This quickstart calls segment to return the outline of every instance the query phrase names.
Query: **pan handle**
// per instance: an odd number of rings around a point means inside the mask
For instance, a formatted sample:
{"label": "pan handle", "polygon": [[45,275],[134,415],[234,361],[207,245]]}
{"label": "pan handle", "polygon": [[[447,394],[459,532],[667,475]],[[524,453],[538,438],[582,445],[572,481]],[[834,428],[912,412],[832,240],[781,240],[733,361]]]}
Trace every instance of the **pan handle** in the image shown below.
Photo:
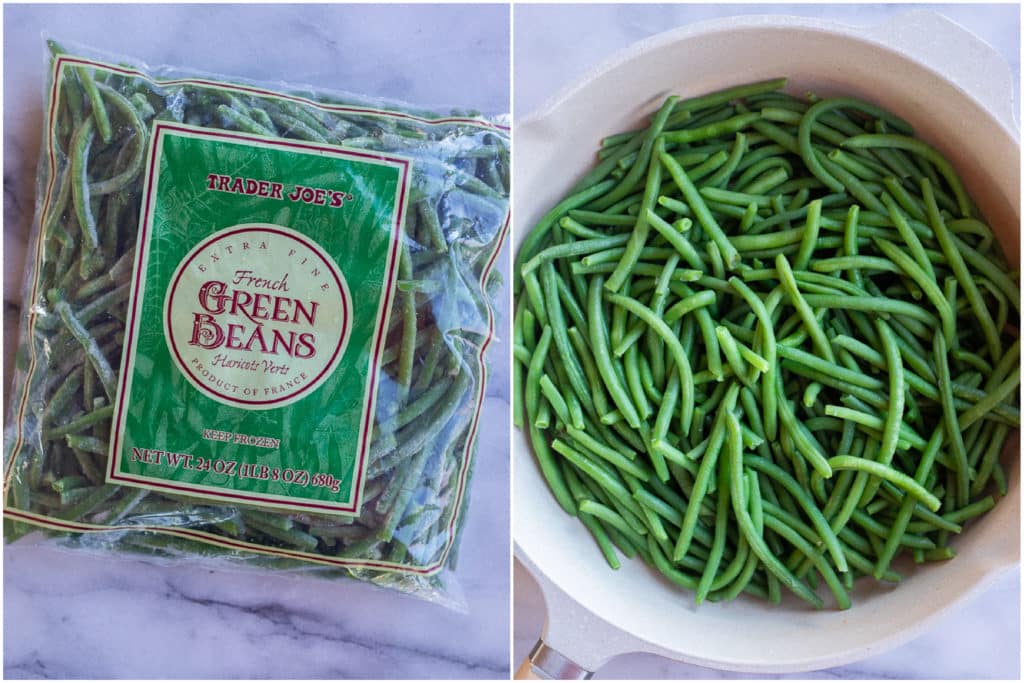
{"label": "pan handle", "polygon": [[541,638],[517,670],[514,677],[515,680],[588,680],[592,677],[594,672],[586,670],[561,653],[547,645]]}
{"label": "pan handle", "polygon": [[888,22],[865,29],[871,39],[886,45],[898,45],[916,59],[939,73],[975,98],[1015,135],[1014,92],[1015,79],[1008,63],[993,47],[954,21],[933,10],[911,10],[897,16]]}

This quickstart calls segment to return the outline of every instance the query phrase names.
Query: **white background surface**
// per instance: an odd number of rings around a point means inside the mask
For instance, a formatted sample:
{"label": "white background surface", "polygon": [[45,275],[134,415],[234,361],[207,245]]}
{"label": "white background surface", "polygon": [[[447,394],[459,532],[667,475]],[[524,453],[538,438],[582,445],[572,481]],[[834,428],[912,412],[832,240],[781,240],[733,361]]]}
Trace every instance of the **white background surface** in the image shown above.
{"label": "white background surface", "polygon": [[[514,11],[515,50],[514,103],[517,120],[522,120],[565,88],[630,44],[662,31],[708,19],[745,14],[791,14],[822,18],[858,25],[880,24],[911,6],[850,4],[829,6],[799,5],[634,5],[517,6]],[[804,675],[799,678],[1018,678],[1020,670],[1020,572],[1013,571],[994,583],[992,587],[909,644],[851,665]],[[1015,5],[991,6],[925,5],[963,25],[993,46],[1011,65],[1019,82],[1019,8]],[[524,658],[541,632],[545,611],[538,587],[527,572],[517,563],[514,576],[514,658],[517,663]],[[655,656],[634,654],[615,658],[595,678],[735,678],[734,674],[673,662]],[[1014,97],[1019,113],[1019,88]]]}
{"label": "white background surface", "polygon": [[[162,567],[131,560],[15,546],[4,548],[4,675],[17,678],[507,678],[509,653],[508,424],[507,345],[492,345],[493,372],[484,411],[467,525],[462,540],[457,575],[471,610],[467,616],[363,583],[213,571],[185,565]],[[508,6],[481,7],[265,6],[35,6],[4,7],[4,287],[5,369],[10,368],[10,345],[18,326],[24,252],[32,216],[43,104],[44,48],[40,32],[157,64],[166,63],[271,82],[283,80],[400,99],[424,105],[450,105],[499,113],[508,112]]]}

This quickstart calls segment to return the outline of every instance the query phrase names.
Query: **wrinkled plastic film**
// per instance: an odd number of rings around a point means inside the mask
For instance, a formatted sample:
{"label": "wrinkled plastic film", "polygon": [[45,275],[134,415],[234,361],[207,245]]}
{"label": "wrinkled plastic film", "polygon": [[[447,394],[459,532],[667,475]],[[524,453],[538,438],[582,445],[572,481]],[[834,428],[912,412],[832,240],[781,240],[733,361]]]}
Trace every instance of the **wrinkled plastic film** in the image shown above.
{"label": "wrinkled plastic film", "polygon": [[[508,226],[509,136],[503,120],[460,111],[441,114],[372,99],[301,88],[287,91],[165,67],[155,69],[99,57],[77,47],[70,52],[50,43],[50,74],[62,58],[63,79],[48,84],[35,216],[26,277],[25,308],[12,386],[12,412],[5,435],[5,534],[8,541],[45,535],[59,544],[99,551],[128,551],[152,557],[351,576],[455,606],[460,601],[450,577],[466,509],[486,373],[484,355],[496,331],[491,296],[501,286],[494,266]],[[319,514],[213,501],[164,491],[108,484],[104,475],[131,288],[148,140],[155,124],[162,121],[246,134],[306,141],[395,155],[411,160],[410,190],[400,237],[397,284],[384,339],[361,509],[358,516]],[[326,460],[334,444],[317,429],[330,414],[283,441],[307,444]],[[149,377],[147,392],[171,391],[185,379],[172,372]],[[273,221],[288,228],[287,207]],[[183,419],[200,419],[182,406]]]}

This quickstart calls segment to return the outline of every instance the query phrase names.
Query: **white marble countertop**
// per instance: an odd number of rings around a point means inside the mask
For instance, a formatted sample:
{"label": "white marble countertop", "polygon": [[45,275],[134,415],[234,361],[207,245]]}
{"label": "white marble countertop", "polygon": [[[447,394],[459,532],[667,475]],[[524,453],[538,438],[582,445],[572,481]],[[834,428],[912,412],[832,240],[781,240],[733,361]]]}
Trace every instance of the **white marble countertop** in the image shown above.
{"label": "white marble countertop", "polygon": [[[514,11],[515,52],[514,111],[519,121],[619,50],[655,33],[707,19],[746,14],[787,14],[822,18],[857,25],[874,25],[908,10],[909,6],[856,4],[826,5],[517,5]],[[922,636],[896,649],[844,667],[801,675],[794,678],[864,679],[973,678],[1020,678],[1020,573],[1013,570],[992,584],[985,592],[945,617]],[[936,10],[978,35],[998,51],[1012,67],[1018,83],[1020,78],[1020,18],[1018,5],[914,6]],[[653,655],[635,654],[618,657],[596,674],[595,678],[669,679],[756,678],[674,662]],[[514,662],[521,662],[540,635],[546,611],[537,583],[517,561],[514,570]],[[1018,89],[1014,97],[1018,119],[1020,98]]]}
{"label": "white marble countertop", "polygon": [[[457,577],[464,591],[469,613],[461,614],[364,583],[214,571],[185,565],[159,566],[134,560],[15,545],[4,549],[4,676],[14,678],[507,678],[509,655],[508,367],[508,347],[500,339],[492,348],[493,371],[484,412],[468,520],[462,539]],[[4,367],[8,378],[19,315],[25,247],[31,225],[43,103],[44,49],[41,33],[158,64],[168,63],[252,79],[285,80],[399,99],[427,106],[453,105],[497,113],[508,112],[509,14],[507,6],[230,5],[80,6],[4,6]]]}

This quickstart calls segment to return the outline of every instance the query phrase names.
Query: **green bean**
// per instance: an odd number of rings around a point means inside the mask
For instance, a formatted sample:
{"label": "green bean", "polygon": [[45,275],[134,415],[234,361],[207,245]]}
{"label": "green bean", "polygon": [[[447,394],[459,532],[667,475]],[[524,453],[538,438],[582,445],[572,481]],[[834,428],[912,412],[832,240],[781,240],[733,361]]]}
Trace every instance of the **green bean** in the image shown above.
{"label": "green bean", "polygon": [[678,562],[688,553],[697,525],[702,501],[707,492],[714,471],[725,439],[725,429],[723,416],[728,410],[720,408],[709,441],[709,445],[702,458],[698,472],[694,480],[693,486],[672,556],[673,561]]}
{"label": "green bean", "polygon": [[691,112],[716,106],[755,95],[778,90],[786,85],[786,78],[777,78],[733,87],[709,94],[680,101],[676,104],[673,111],[674,116],[682,112]]}
{"label": "green bean", "polygon": [[137,177],[141,169],[145,153],[146,127],[136,108],[122,95],[112,88],[102,83],[97,83],[96,87],[99,93],[111,102],[128,123],[132,131],[133,153],[123,170],[113,177],[95,181],[89,184],[89,192],[91,196],[107,195],[122,190]]}
{"label": "green bean", "polygon": [[[762,195],[784,183],[790,178],[792,171],[790,166],[771,159],[767,159],[762,162],[754,165],[747,169],[736,182],[741,194]],[[755,174],[766,168],[770,169],[759,175]]]}
{"label": "green bean", "polygon": [[614,185],[614,181],[608,180],[586,189],[566,199],[547,213],[524,241],[516,260],[515,271],[521,273],[523,262],[534,255],[538,247],[548,235],[551,228],[562,215],[569,210],[585,205],[594,198],[602,195]]}
{"label": "green bean", "polygon": [[971,217],[972,213],[970,201],[956,173],[949,162],[942,157],[935,149],[920,140],[906,136],[881,134],[874,135],[867,134],[853,137],[843,143],[845,147],[856,149],[869,149],[877,147],[884,147],[907,150],[932,164],[938,169],[953,191],[959,208],[964,217]]}
{"label": "green bean", "polygon": [[811,144],[811,133],[818,118],[823,114],[831,110],[841,108],[851,108],[859,110],[877,118],[886,120],[900,129],[911,132],[909,125],[893,116],[884,110],[858,99],[846,97],[825,99],[818,102],[810,107],[800,119],[798,137],[801,156],[811,173],[817,177],[824,183],[838,192],[841,188],[842,184],[828,173],[819,162],[816,153]]}
{"label": "green bean", "polygon": [[650,156],[649,165],[643,198],[637,221],[622,257],[617,266],[605,283],[605,288],[612,292],[620,291],[624,282],[639,259],[649,232],[648,223],[648,213],[652,210],[657,198],[661,182],[661,166],[659,162],[660,155],[664,153],[664,138],[656,138]]}
{"label": "green bean", "polygon": [[680,412],[681,430],[688,431],[693,418],[693,407],[694,403],[692,371],[684,349],[676,336],[664,321],[655,316],[651,310],[632,299],[618,295],[606,295],[607,300],[617,306],[624,308],[638,317],[662,338],[672,355],[679,373],[681,385]]}
{"label": "green bean", "polygon": [[[853,409],[832,405],[828,405],[826,409],[826,415],[850,421],[880,434],[884,431],[884,422],[881,417]],[[899,424],[899,435],[898,448],[905,450],[912,447],[918,449],[924,448],[926,441],[904,422]],[[854,399],[845,396],[844,402],[852,402]]]}
{"label": "green bean", "polygon": [[550,247],[537,254],[522,266],[521,272],[525,274],[531,272],[540,266],[543,262],[553,259],[580,256],[593,253],[605,249],[625,244],[629,239],[629,235],[615,235],[615,236],[584,240],[567,243]]}
{"label": "green bean", "polygon": [[113,371],[96,341],[89,333],[71,310],[67,302],[60,301],[55,305],[55,309],[61,317],[70,332],[82,346],[86,353],[90,362],[100,378],[109,401],[113,402],[116,390],[116,378]]}
{"label": "green bean", "polygon": [[753,551],[761,560],[765,567],[793,592],[816,607],[821,607],[821,600],[803,584],[797,580],[771,552],[761,534],[757,533],[748,511],[743,507],[742,450],[742,438],[736,417],[728,413],[725,418],[727,434],[726,440],[731,465],[729,485],[731,489],[734,511],[741,533]]}
{"label": "green bean", "polygon": [[851,604],[848,594],[839,582],[831,566],[826,563],[813,549],[811,545],[777,517],[771,514],[765,514],[765,526],[774,531],[788,541],[800,552],[815,563],[835,597],[838,608],[844,610],[849,608]]}
{"label": "green bean", "polygon": [[721,188],[727,184],[740,163],[744,154],[747,150],[747,136],[741,132],[737,132],[733,144],[726,162],[720,167],[710,176],[705,180],[705,187],[710,188]]}
{"label": "green bean", "polygon": [[[864,529],[869,535],[869,539],[873,537],[879,539],[889,536],[891,532],[884,524],[866,514],[860,510],[855,510],[852,515],[852,520]],[[925,537],[907,532],[899,538],[900,545],[909,548],[929,550],[936,548],[935,542]]]}
{"label": "green bean", "polygon": [[[413,364],[416,347],[417,327],[417,319],[415,298],[412,292],[404,292],[401,297],[402,301],[402,339],[400,348],[399,365],[397,376],[397,395],[399,403],[403,403],[407,400],[412,381]],[[409,281],[413,275],[413,269],[410,259],[407,243],[403,241],[400,254],[399,267],[399,277]]]}
{"label": "green bean", "polygon": [[619,477],[601,466],[578,451],[567,447],[563,443],[560,453],[582,473],[593,480],[615,505],[621,505],[622,510],[628,511],[622,519],[636,531],[641,534],[645,533],[642,528],[631,525],[636,524],[635,517],[643,514],[639,505],[631,496]]}
{"label": "green bean", "polygon": [[92,512],[115,494],[120,488],[116,486],[105,485],[80,490],[86,493],[79,500],[66,507],[50,514],[55,518],[65,520],[76,520]]}
{"label": "green bean", "polygon": [[[635,462],[635,457],[631,457],[597,441],[581,430],[569,427],[567,429],[570,436],[586,450],[602,458],[620,470],[628,473],[639,478],[643,481],[648,481],[650,472]],[[553,448],[564,455],[563,449],[569,449],[567,445],[556,439],[553,443]]]}
{"label": "green bean", "polygon": [[581,522],[585,525],[595,538],[610,567],[617,570],[621,566],[615,554],[610,536],[601,524],[597,518],[591,515],[581,514],[580,517]]}
{"label": "green bean", "polygon": [[90,71],[84,67],[76,69],[81,84],[90,103],[91,109],[90,113],[104,143],[110,144],[112,136],[111,125],[96,84]]}
{"label": "green bean", "polygon": [[1020,380],[1020,368],[1016,369],[1003,379],[1001,383],[973,406],[959,415],[959,429],[965,430],[975,423],[1002,401],[1017,392]]}
{"label": "green bean", "polygon": [[601,291],[604,279],[599,276],[591,281],[588,297],[589,337],[595,362],[608,393],[630,426],[636,428],[640,423],[640,418],[611,362],[607,334],[604,328],[604,316],[601,305]]}
{"label": "green bean", "polygon": [[873,461],[845,455],[840,455],[829,459],[830,466],[835,470],[850,469],[862,471],[886,480],[901,488],[918,500],[925,504],[930,510],[935,511],[941,507],[941,501],[911,478],[892,468]]}
{"label": "green bean", "polygon": [[604,196],[592,203],[593,208],[599,210],[606,209],[611,206],[631,192],[638,182],[643,171],[647,169],[654,146],[678,98],[673,96],[666,99],[662,106],[653,118],[650,126],[643,138],[639,153],[630,170],[622,180]]}
{"label": "green bean", "polygon": [[93,436],[89,436],[72,434],[69,434],[65,437],[69,447],[80,450],[101,455],[106,455],[108,451],[108,444],[100,439]]}
{"label": "green bean", "polygon": [[663,152],[660,156],[661,161],[683,194],[702,227],[708,233],[718,246],[728,268],[734,268],[740,263],[740,255],[723,231],[707,207],[693,183],[679,164],[670,156]]}
{"label": "green bean", "polygon": [[987,448],[981,458],[976,479],[972,482],[970,492],[972,497],[976,497],[983,492],[991,477],[1001,455],[1009,433],[1009,427],[1005,425],[997,425],[993,431],[992,437]]}
{"label": "green bean", "polygon": [[841,366],[829,363],[789,345],[779,345],[778,354],[789,361],[782,364],[786,369],[818,382],[822,382],[848,393],[862,397],[866,400],[877,400],[881,404],[880,394],[871,394],[882,389],[884,385],[875,378],[858,374]]}
{"label": "green bean", "polygon": [[71,189],[74,208],[83,239],[83,254],[81,260],[81,276],[88,279],[100,266],[99,259],[100,255],[99,238],[95,220],[90,205],[90,198],[87,171],[87,161],[94,134],[93,119],[87,119],[76,131],[72,140],[72,164],[71,169],[72,185]]}
{"label": "green bean", "polygon": [[780,277],[781,283],[789,297],[792,304],[797,310],[806,328],[814,343],[815,349],[830,362],[834,362],[834,357],[829,344],[811,309],[812,304],[809,297],[805,297],[801,294],[788,261],[782,253],[776,257],[776,268]]}
{"label": "green bean", "polygon": [[904,379],[904,370],[895,336],[890,327],[882,319],[875,321],[883,344],[889,380],[889,401],[886,413],[886,417],[879,449],[878,461],[885,465],[890,464],[896,452],[897,445],[900,435],[900,428],[903,420],[906,397]]}
{"label": "green bean", "polygon": [[[723,487],[717,498],[717,507],[715,519],[715,532],[713,544],[707,561],[704,566],[702,575],[696,591],[695,600],[698,605],[705,599],[711,591],[725,550],[726,539],[730,508],[729,488]],[[729,474],[729,460],[721,457],[718,462],[720,480],[728,480]]]}
{"label": "green bean", "polygon": [[806,223],[801,243],[800,249],[794,261],[793,266],[796,270],[804,270],[806,269],[818,238],[822,204],[820,200],[815,200],[808,205],[808,210]]}
{"label": "green bean", "polygon": [[956,464],[957,473],[956,480],[956,498],[959,505],[966,505],[969,493],[969,468],[963,439],[962,430],[959,424],[950,385],[951,381],[947,358],[947,350],[946,343],[942,335],[936,334],[934,338],[934,350],[937,373],[937,383],[939,388],[947,439],[952,451],[953,459]]}
{"label": "green bean", "polygon": [[792,495],[794,499],[812,521],[814,527],[825,544],[835,563],[840,572],[847,572],[847,563],[842,549],[837,539],[825,518],[807,492],[802,489],[795,479],[790,476],[781,468],[767,460],[756,456],[744,458],[744,463],[750,465],[753,469],[765,473]]}
{"label": "green bean", "polygon": [[576,396],[587,410],[592,412],[593,406],[587,387],[587,382],[582,367],[577,359],[568,337],[568,333],[556,284],[557,275],[553,266],[549,261],[541,267],[542,289],[556,349],[565,367],[571,385]]}
{"label": "green bean", "polygon": [[900,316],[905,316],[910,319],[919,321],[927,325],[935,326],[939,323],[929,312],[919,306],[902,301],[885,297],[858,296],[807,295],[803,298],[808,306],[815,308],[830,308],[861,311],[872,311]]}
{"label": "green bean", "polygon": [[699,127],[672,131],[663,133],[661,137],[667,143],[690,143],[720,136],[726,133],[736,133],[762,117],[760,113],[747,113],[732,117],[727,120],[713,123]]}

